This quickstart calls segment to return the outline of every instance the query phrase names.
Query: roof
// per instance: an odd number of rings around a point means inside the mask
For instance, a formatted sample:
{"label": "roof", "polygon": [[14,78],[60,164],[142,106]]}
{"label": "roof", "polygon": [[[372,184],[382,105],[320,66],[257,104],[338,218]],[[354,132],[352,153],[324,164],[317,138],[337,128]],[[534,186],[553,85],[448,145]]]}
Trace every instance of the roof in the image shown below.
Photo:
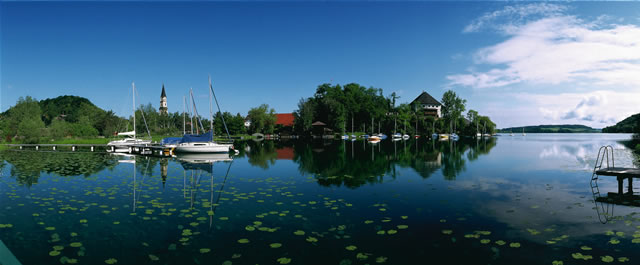
{"label": "roof", "polygon": [[162,86],[162,90],[161,97],[166,97],[165,88],[164,87],[164,83]]}
{"label": "roof", "polygon": [[420,104],[437,105],[442,105],[441,103],[434,98],[429,94],[428,93],[423,91],[415,100],[410,103],[413,104],[417,102],[419,102]]}
{"label": "roof", "polygon": [[282,113],[280,114],[275,114],[276,116],[276,120],[275,124],[279,124],[285,126],[293,126],[294,122],[294,117],[293,113]]}
{"label": "roof", "polygon": [[320,121],[315,121],[317,122],[312,123],[312,126],[326,126],[326,124]]}

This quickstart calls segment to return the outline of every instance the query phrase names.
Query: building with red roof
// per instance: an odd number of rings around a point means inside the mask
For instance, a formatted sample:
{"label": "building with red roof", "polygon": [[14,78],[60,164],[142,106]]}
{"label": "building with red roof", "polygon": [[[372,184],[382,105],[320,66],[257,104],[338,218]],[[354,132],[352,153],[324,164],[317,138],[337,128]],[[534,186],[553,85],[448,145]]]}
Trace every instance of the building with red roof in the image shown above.
{"label": "building with red roof", "polygon": [[279,114],[275,114],[277,119],[276,120],[275,124],[278,125],[282,125],[283,127],[292,126],[293,126],[294,122],[294,117],[293,113],[281,113]]}

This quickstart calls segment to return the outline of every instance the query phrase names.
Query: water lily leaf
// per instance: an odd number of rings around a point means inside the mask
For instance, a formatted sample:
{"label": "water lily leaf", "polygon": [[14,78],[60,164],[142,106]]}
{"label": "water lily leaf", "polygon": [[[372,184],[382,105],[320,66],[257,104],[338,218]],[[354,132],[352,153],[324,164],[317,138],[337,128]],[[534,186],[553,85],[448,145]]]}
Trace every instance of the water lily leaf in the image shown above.
{"label": "water lily leaf", "polygon": [[581,246],[581,249],[586,251],[591,250],[592,250],[592,248],[587,246]]}
{"label": "water lily leaf", "polygon": [[199,252],[203,254],[206,253],[210,252],[211,250],[208,248],[203,248],[199,249]]}
{"label": "water lily leaf", "polygon": [[113,258],[112,258],[105,260],[105,263],[108,264],[113,264],[117,263],[117,259]]}
{"label": "water lily leaf", "polygon": [[147,256],[151,259],[150,260],[154,261],[158,261],[159,259],[157,256],[150,254]]}
{"label": "water lily leaf", "polygon": [[397,225],[397,228],[400,229],[407,229],[408,227],[408,225]]}
{"label": "water lily leaf", "polygon": [[610,256],[606,255],[608,256],[601,256],[601,260],[604,262],[609,263],[614,261],[614,258]]}
{"label": "water lily leaf", "polygon": [[56,245],[58,246],[53,246],[53,249],[57,251],[63,250],[65,248],[62,246]]}
{"label": "water lily leaf", "polygon": [[305,240],[308,242],[313,243],[318,241],[318,239],[314,237],[309,237]]}
{"label": "water lily leaf", "polygon": [[506,242],[502,240],[499,240],[495,242],[496,244],[501,246],[506,244]]}
{"label": "water lily leaf", "polygon": [[369,220],[365,220],[364,223],[366,224],[370,224],[374,222],[374,221]]}
{"label": "water lily leaf", "polygon": [[353,251],[357,249],[357,247],[353,245],[348,245],[350,246],[348,246],[344,248],[350,251]]}
{"label": "water lily leaf", "polygon": [[391,229],[387,231],[387,234],[392,235],[397,233],[397,230],[395,230]]}
{"label": "water lily leaf", "polygon": [[368,258],[368,255],[363,253],[357,253],[356,258],[360,260],[363,260]]}
{"label": "water lily leaf", "polygon": [[408,219],[408,216],[401,216],[401,219]]}
{"label": "water lily leaf", "polygon": [[295,236],[296,235],[301,236],[305,235],[305,232],[301,230],[298,230],[293,232]]}
{"label": "water lily leaf", "polygon": [[625,262],[629,261],[629,258],[625,257],[619,257],[618,260],[620,262]]}
{"label": "water lily leaf", "polygon": [[45,227],[45,230],[52,231],[56,229],[55,227]]}
{"label": "water lily leaf", "polygon": [[71,247],[75,247],[77,248],[82,246],[82,243],[78,242],[74,242],[70,244]]}
{"label": "water lily leaf", "polygon": [[278,258],[277,261],[278,263],[283,264],[288,264],[292,261],[291,260],[290,258],[282,257],[280,258]]}
{"label": "water lily leaf", "polygon": [[50,251],[49,254],[51,256],[56,256],[60,255],[60,252],[56,250],[52,250],[54,251]]}
{"label": "water lily leaf", "polygon": [[383,256],[378,257],[376,259],[376,263],[382,263],[386,262],[388,258]]}
{"label": "water lily leaf", "polygon": [[491,240],[489,239],[481,239],[480,243],[485,244],[487,244],[491,242]]}
{"label": "water lily leaf", "polygon": [[240,239],[236,242],[243,244],[245,244],[251,242],[247,239],[243,238],[244,239]]}
{"label": "water lily leaf", "polygon": [[272,248],[279,248],[283,245],[280,243],[271,243],[269,246]]}
{"label": "water lily leaf", "polygon": [[451,230],[442,230],[443,235],[444,234],[448,234],[446,235],[452,234],[453,231]]}
{"label": "water lily leaf", "polygon": [[611,238],[609,242],[607,243],[614,244],[618,244],[621,242],[616,238]]}
{"label": "water lily leaf", "polygon": [[510,243],[509,246],[513,248],[519,248],[521,246],[520,243],[516,242],[512,243]]}
{"label": "water lily leaf", "polygon": [[563,265],[563,261],[555,260],[553,262],[552,260],[552,265]]}

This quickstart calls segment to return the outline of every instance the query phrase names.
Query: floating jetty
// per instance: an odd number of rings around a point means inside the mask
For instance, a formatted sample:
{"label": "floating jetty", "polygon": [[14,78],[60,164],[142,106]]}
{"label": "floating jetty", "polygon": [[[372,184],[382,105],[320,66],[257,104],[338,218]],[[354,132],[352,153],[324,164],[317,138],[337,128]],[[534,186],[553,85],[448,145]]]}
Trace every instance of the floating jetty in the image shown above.
{"label": "floating jetty", "polygon": [[[108,152],[112,153],[116,152],[116,147],[111,145],[103,144],[6,144],[6,146],[17,148],[21,150],[31,149],[39,151],[44,151],[49,150],[54,151],[62,149],[71,150],[72,152],[83,150],[93,152]],[[155,145],[132,145],[126,148],[129,149],[123,153],[135,154],[151,156],[168,157],[173,156],[173,148],[157,144]]]}
{"label": "floating jetty", "polygon": [[3,265],[21,265],[21,264],[16,258],[10,250],[6,247],[4,243],[0,240],[0,264]]}
{"label": "floating jetty", "polygon": [[[618,192],[616,193],[609,192],[608,197],[615,199],[621,199],[624,197],[634,198],[633,189],[633,178],[640,178],[640,168],[632,168],[616,167],[613,152],[613,146],[602,146],[599,150],[591,180],[593,190],[593,183],[599,179],[599,176],[613,176],[617,178],[618,184]],[[625,193],[623,188],[625,179],[628,179],[628,191]],[[599,189],[597,193],[599,196]]]}

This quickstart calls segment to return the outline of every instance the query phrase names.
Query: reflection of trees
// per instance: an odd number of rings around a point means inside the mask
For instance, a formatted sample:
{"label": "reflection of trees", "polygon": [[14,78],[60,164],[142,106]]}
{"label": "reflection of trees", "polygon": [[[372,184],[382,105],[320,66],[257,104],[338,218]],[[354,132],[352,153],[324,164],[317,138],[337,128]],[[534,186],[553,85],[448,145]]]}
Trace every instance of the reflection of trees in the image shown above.
{"label": "reflection of trees", "polygon": [[20,151],[5,151],[0,153],[0,158],[12,165],[11,170],[11,176],[16,178],[17,182],[27,186],[37,183],[41,172],[50,173],[54,173],[63,176],[70,176],[83,175],[87,177],[106,168],[113,168],[117,163],[117,157],[104,153],[88,153],[42,152]]}
{"label": "reflection of trees", "polygon": [[276,146],[275,141],[266,141],[254,142],[252,141],[247,143],[249,147],[248,156],[248,161],[251,165],[260,167],[264,169],[267,169],[275,163],[277,157]]}
{"label": "reflection of trees", "polygon": [[335,186],[343,185],[354,188],[367,183],[378,183],[382,181],[382,177],[388,172],[390,172],[391,166],[390,162],[386,156],[381,155],[377,156],[370,156],[371,148],[377,148],[367,143],[359,142],[340,142],[333,141],[322,144],[316,143],[312,146],[302,143],[294,145],[294,160],[299,166],[299,170],[303,173],[313,174],[316,178],[319,184],[324,186],[337,185]]}
{"label": "reflection of trees", "polygon": [[[481,141],[471,140],[463,140],[456,142],[442,142],[426,140],[391,141],[387,140],[375,145],[360,141],[354,142],[342,142],[332,141],[321,144],[315,142],[313,146],[300,142],[295,142],[295,161],[299,166],[300,172],[314,175],[320,185],[328,186],[333,185],[343,185],[354,188],[367,183],[381,183],[385,174],[396,178],[396,167],[413,168],[422,178],[428,178],[435,172],[441,169],[445,179],[452,180],[466,168],[466,161],[476,160],[480,155],[488,153],[496,144],[495,138]],[[466,159],[463,157],[466,152]]]}

